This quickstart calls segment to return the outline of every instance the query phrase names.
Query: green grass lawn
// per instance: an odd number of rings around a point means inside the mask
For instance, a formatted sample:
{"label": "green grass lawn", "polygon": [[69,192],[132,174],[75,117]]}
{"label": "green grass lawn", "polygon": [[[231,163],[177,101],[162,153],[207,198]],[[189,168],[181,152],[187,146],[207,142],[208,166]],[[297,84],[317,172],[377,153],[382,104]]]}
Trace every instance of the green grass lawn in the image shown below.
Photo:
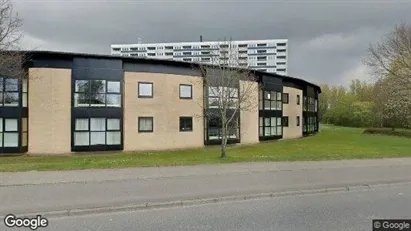
{"label": "green grass lawn", "polygon": [[63,170],[80,169],[103,168],[120,168],[140,166],[164,166],[210,164],[215,164],[239,162],[270,161],[304,161],[350,159],[380,158],[387,157],[411,157],[411,139],[398,137],[367,135],[362,133],[364,129],[358,128],[352,128],[323,125],[320,132],[316,135],[295,140],[280,141],[264,143],[253,145],[242,145],[233,146],[228,149],[228,159],[219,159],[219,146],[201,149],[150,153],[127,153],[90,155],[62,156],[32,157],[28,156],[10,157],[0,157],[0,172],[40,170]]}

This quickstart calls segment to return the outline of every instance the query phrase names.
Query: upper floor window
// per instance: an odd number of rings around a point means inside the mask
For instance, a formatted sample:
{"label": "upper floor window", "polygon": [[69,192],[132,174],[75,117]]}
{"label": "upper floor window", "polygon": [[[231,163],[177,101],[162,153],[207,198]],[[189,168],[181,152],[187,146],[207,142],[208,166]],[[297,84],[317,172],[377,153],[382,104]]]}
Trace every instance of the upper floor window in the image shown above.
{"label": "upper floor window", "polygon": [[257,53],[267,53],[267,50],[257,50]]}
{"label": "upper floor window", "polygon": [[155,47],[147,47],[147,50],[155,50],[157,48]]}
{"label": "upper floor window", "polygon": [[74,107],[121,107],[121,87],[119,81],[93,80],[75,80]]}
{"label": "upper floor window", "polygon": [[[281,92],[271,91],[264,91],[260,93],[260,97],[264,97],[261,99],[260,98],[260,109],[269,110],[282,110],[282,94]],[[263,104],[262,106],[261,104],[262,102]]]}
{"label": "upper floor window", "polygon": [[201,48],[210,48],[210,45],[201,45]]}
{"label": "upper floor window", "polygon": [[165,49],[173,49],[173,46],[165,46]]}
{"label": "upper floor window", "polygon": [[300,95],[297,95],[297,105],[300,105]]}
{"label": "upper floor window", "polygon": [[183,46],[183,49],[191,49],[191,46],[189,45],[185,46]]}
{"label": "upper floor window", "polygon": [[265,56],[259,56],[258,55],[257,60],[267,60],[267,57]]}
{"label": "upper floor window", "polygon": [[286,59],[286,56],[277,56],[277,59]]}
{"label": "upper floor window", "polygon": [[246,44],[239,44],[238,47],[241,48],[245,48],[249,46]]}
{"label": "upper floor window", "polygon": [[283,93],[283,102],[284,104],[288,104],[289,102],[289,94],[287,93]]}
{"label": "upper floor window", "polygon": [[209,87],[208,92],[208,96],[209,108],[219,108],[227,106],[229,108],[234,108],[238,106],[237,104],[238,100],[238,89],[236,88],[224,87]]}
{"label": "upper floor window", "polygon": [[308,97],[304,96],[304,106],[303,104],[304,111],[306,111],[315,112],[316,110],[315,99],[312,97]]}
{"label": "upper floor window", "polygon": [[180,99],[192,99],[192,85],[182,84],[180,84],[179,89]]}
{"label": "upper floor window", "polygon": [[261,43],[263,44],[257,44],[257,47],[264,47],[268,45],[265,43]]}
{"label": "upper floor window", "polygon": [[120,48],[112,48],[113,51],[120,51],[122,49]]}
{"label": "upper floor window", "polygon": [[286,43],[277,43],[277,46],[286,46]]}
{"label": "upper floor window", "polygon": [[153,83],[139,82],[138,85],[138,97],[141,98],[152,98],[153,96]]}
{"label": "upper floor window", "polygon": [[15,107],[19,106],[19,81],[18,79],[0,78],[0,106],[9,107]]}

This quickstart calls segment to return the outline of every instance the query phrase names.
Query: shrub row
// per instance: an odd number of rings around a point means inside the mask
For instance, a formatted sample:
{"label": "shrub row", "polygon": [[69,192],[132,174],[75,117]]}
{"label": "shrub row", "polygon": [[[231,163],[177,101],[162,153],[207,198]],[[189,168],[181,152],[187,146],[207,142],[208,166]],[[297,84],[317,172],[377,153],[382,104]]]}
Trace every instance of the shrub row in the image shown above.
{"label": "shrub row", "polygon": [[386,135],[393,136],[406,137],[411,138],[411,130],[407,130],[403,129],[399,130],[393,130],[390,128],[367,128],[369,129],[365,129],[364,132],[366,134],[373,134]]}

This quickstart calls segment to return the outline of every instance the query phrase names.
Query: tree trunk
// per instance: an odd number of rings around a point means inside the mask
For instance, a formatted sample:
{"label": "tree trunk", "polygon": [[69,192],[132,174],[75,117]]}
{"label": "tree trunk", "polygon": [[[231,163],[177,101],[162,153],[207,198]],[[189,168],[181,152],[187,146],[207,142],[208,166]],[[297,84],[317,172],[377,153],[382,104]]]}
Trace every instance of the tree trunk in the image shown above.
{"label": "tree trunk", "polygon": [[220,158],[221,158],[223,159],[227,157],[226,152],[226,144],[223,143],[225,143],[223,140],[221,147],[221,153]]}
{"label": "tree trunk", "polygon": [[226,138],[226,132],[223,126],[222,133],[222,138],[221,149],[221,153],[220,158],[225,158],[227,157],[226,150],[227,139]]}

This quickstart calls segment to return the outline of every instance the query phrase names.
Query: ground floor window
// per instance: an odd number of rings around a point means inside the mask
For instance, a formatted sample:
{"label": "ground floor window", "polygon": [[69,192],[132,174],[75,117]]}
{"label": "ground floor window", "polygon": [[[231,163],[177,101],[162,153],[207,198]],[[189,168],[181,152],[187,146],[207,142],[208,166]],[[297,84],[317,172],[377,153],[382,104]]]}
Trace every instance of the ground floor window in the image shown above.
{"label": "ground floor window", "polygon": [[[223,136],[223,132],[221,119],[219,118],[212,118],[208,120],[208,127],[207,125],[208,132],[207,132],[209,141],[210,140],[221,140]],[[239,119],[233,119],[233,120],[230,124],[228,130],[227,138],[230,139],[239,139]]]}
{"label": "ground floor window", "polygon": [[0,147],[19,147],[19,138],[18,123],[18,119],[16,118],[0,118]]}
{"label": "ground floor window", "polygon": [[311,133],[309,132],[313,132],[317,130],[317,121],[316,117],[306,117],[306,119],[305,117],[303,121],[304,123],[304,132]]}
{"label": "ground floor window", "polygon": [[180,117],[180,131],[182,132],[189,131],[193,131],[193,121],[192,117]]}
{"label": "ground floor window", "polygon": [[120,118],[75,118],[74,146],[82,146],[105,145],[121,145],[121,139]]}
{"label": "ground floor window", "polygon": [[267,136],[281,136],[282,134],[282,117],[260,117],[259,120],[259,135],[260,137]]}
{"label": "ground floor window", "polygon": [[153,132],[153,117],[138,117],[138,131],[141,132]]}

